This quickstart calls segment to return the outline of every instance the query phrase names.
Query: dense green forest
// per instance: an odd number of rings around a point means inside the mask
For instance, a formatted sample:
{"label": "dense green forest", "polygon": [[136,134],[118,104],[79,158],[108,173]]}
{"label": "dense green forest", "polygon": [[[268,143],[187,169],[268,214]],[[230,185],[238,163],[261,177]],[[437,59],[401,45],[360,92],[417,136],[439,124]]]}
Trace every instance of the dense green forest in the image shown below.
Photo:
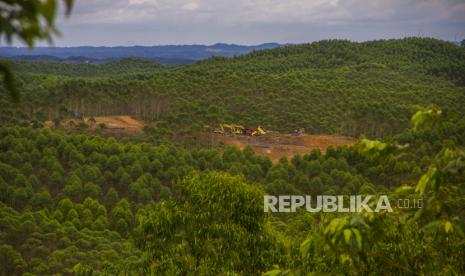
{"label": "dense green forest", "polygon": [[[17,86],[21,94],[21,103],[13,103],[1,90],[0,142],[0,275],[357,275],[465,275],[465,81],[465,49],[439,40],[409,38],[358,43],[336,40],[255,52],[245,56],[230,58],[214,58],[191,65],[171,67],[134,59],[99,65],[20,62],[14,64]],[[285,133],[296,127],[304,127],[308,132],[370,137],[350,147],[328,148],[325,154],[317,150],[272,164],[270,159],[255,154],[252,149],[192,147],[187,142],[208,123],[233,122],[262,126]],[[303,209],[289,213],[264,213],[264,195],[388,195],[395,210],[391,213],[310,213]],[[143,137],[117,139],[41,127],[44,120],[65,118],[70,111],[79,111],[89,116],[128,114],[154,122]],[[397,199],[423,200],[423,208],[396,208]],[[185,140],[171,140],[175,136],[185,136]]]}
{"label": "dense green forest", "polygon": [[[465,273],[464,212],[465,155],[463,151],[465,124],[463,120],[405,132],[386,144],[379,142],[363,140],[354,147],[329,148],[325,156],[316,150],[303,156],[296,156],[291,160],[284,159],[273,165],[269,159],[255,155],[249,147],[242,151],[229,146],[222,153],[214,149],[186,149],[172,145],[155,146],[148,143],[120,143],[113,139],[75,134],[65,134],[46,129],[5,127],[0,130],[0,211],[2,275],[37,275],[99,273],[116,274],[215,275],[232,273],[254,275],[269,271],[270,275],[305,272],[326,273],[381,273],[418,274],[429,273],[460,274]],[[263,193],[312,195],[329,194],[389,194],[392,198],[422,196],[427,203],[420,211],[396,209],[394,213],[363,213],[354,215],[298,212],[273,215],[263,212]]]}
{"label": "dense green forest", "polygon": [[110,76],[137,73],[144,73],[161,69],[168,67],[166,66],[152,61],[136,58],[128,58],[100,64],[84,63],[75,64],[71,63],[48,62],[38,61],[10,61],[16,71],[28,74],[34,73],[37,74],[47,74],[78,77]]}
{"label": "dense green forest", "polygon": [[254,127],[260,125],[275,131],[288,132],[300,126],[310,133],[341,134],[351,136],[383,137],[399,133],[409,127],[409,120],[419,105],[434,104],[447,111],[454,111],[463,116],[465,99],[465,48],[443,41],[425,38],[407,38],[398,40],[384,40],[359,43],[340,40],[319,41],[311,44],[290,46],[250,54],[233,58],[213,58],[191,65],[176,67],[166,67],[146,61],[127,60],[101,65],[17,62],[18,74],[17,82],[23,97],[22,112],[38,120],[53,119],[62,116],[60,110],[66,109],[82,112],[88,116],[109,115],[133,115],[157,121],[157,126],[152,132],[164,137],[180,136],[201,131],[204,125],[216,125],[220,122],[245,124]]}

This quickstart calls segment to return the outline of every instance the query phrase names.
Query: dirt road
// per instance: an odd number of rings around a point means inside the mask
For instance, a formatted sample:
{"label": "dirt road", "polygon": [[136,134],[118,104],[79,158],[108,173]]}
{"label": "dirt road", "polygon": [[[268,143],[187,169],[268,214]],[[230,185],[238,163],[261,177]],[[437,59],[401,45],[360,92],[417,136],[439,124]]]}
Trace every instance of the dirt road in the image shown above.
{"label": "dirt road", "polygon": [[[269,157],[274,163],[284,156],[290,158],[297,154],[303,154],[308,153],[317,148],[324,152],[326,151],[327,147],[331,145],[336,147],[355,144],[355,139],[349,137],[325,135],[303,135],[295,137],[287,134],[271,133],[261,136],[226,135],[210,133],[202,136],[206,139],[210,139],[211,144],[223,144],[236,146],[240,149],[244,149],[248,145],[252,147],[257,154]],[[135,136],[143,134],[144,123],[129,116],[104,116],[100,117],[94,117],[95,123],[87,118],[83,118],[89,133],[98,130],[105,134],[119,138],[126,136]],[[68,119],[61,122],[61,125],[66,128],[73,128],[84,121],[73,119]],[[52,127],[54,122],[48,121],[45,127]]]}
{"label": "dirt road", "polygon": [[349,137],[325,135],[310,135],[294,136],[282,134],[276,134],[275,133],[257,137],[233,135],[227,135],[215,134],[212,140],[215,143],[223,143],[227,145],[232,145],[242,149],[248,145],[252,147],[257,154],[269,157],[273,162],[278,162],[283,156],[290,158],[297,154],[303,154],[311,152],[311,150],[319,148],[323,152],[325,152],[328,146],[332,145],[334,147],[349,145],[353,145],[356,141],[355,139]]}

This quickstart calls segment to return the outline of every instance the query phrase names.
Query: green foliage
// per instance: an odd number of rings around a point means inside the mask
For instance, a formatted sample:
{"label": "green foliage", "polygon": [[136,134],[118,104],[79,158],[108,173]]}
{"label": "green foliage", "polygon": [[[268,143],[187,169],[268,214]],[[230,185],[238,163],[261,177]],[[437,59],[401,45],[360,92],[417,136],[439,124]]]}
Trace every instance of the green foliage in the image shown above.
{"label": "green foliage", "polygon": [[[29,46],[33,46],[36,39],[46,39],[51,41],[51,34],[57,34],[54,24],[57,11],[57,0],[36,1],[26,0],[28,1],[3,0],[0,6],[0,13],[2,13],[0,24],[0,35],[5,37],[6,41],[10,44],[13,38],[18,37]],[[68,16],[71,11],[73,0],[63,0]]]}
{"label": "green foliage", "polygon": [[15,85],[13,74],[8,63],[2,62],[0,62],[0,72],[2,73],[3,77],[3,82],[5,86],[5,87],[10,93],[11,98],[12,98],[15,103],[19,102],[19,93]]}
{"label": "green foliage", "polygon": [[[432,39],[406,39],[354,43],[346,41],[324,41],[259,52],[229,59],[215,58],[180,68],[166,68],[136,60],[96,66],[56,64],[18,63],[17,85],[25,99],[21,106],[12,105],[0,92],[0,124],[0,275],[100,275],[261,275],[392,275],[421,274],[460,275],[465,273],[464,257],[465,137],[463,74],[463,48]],[[212,126],[220,122],[235,122],[266,127],[285,132],[300,126],[313,133],[335,133],[371,137],[387,137],[381,141],[363,138],[353,147],[328,148],[324,154],[318,150],[273,163],[267,158],[257,156],[252,149],[194,147],[189,149],[165,140],[194,145],[204,124]],[[394,213],[310,213],[264,214],[263,194],[332,195],[388,195],[392,202],[410,197],[422,200],[423,209],[394,208]],[[119,141],[40,128],[46,118],[63,119],[76,109],[90,116],[131,113],[157,123],[147,129],[147,137]],[[417,104],[444,108],[431,107],[418,111]]]}
{"label": "green foliage", "polygon": [[[351,274],[383,274],[387,272],[391,274],[433,273],[438,274],[464,274],[463,260],[464,256],[464,237],[463,230],[465,226],[459,218],[464,216],[464,210],[459,206],[463,201],[465,193],[463,186],[465,179],[464,148],[450,148],[446,145],[434,158],[416,184],[404,185],[394,190],[386,191],[391,199],[404,198],[408,196],[421,199],[422,207],[413,209],[397,209],[392,213],[362,213],[354,215],[340,215],[335,218],[323,216],[320,225],[314,227],[300,246],[299,262],[295,262],[293,269],[269,271],[268,275],[301,275],[301,273],[332,274],[346,273]],[[377,141],[363,139],[357,147],[360,154],[384,163],[394,155],[400,158],[405,158],[405,148]],[[437,121],[444,121],[441,110],[434,109],[422,111],[412,118],[416,130],[424,126],[434,126]]]}
{"label": "green foliage", "polygon": [[95,77],[101,77],[105,76],[110,77],[130,75],[138,79],[145,79],[146,77],[144,73],[167,69],[170,68],[154,61],[150,61],[136,58],[126,58],[115,61],[111,61],[107,63],[97,64],[88,63],[84,64],[79,64],[51,62],[29,61],[11,61],[13,68],[18,72],[24,74],[46,74],[71,77],[86,77],[90,78]]}
{"label": "green foliage", "polygon": [[266,224],[261,202],[263,195],[260,190],[244,183],[241,178],[233,177],[223,173],[212,173],[204,175],[195,175],[184,180],[177,184],[180,195],[171,201],[164,201],[158,204],[151,209],[143,211],[142,215],[138,218],[140,226],[137,230],[137,243],[142,250],[150,253],[147,257],[147,274],[187,274],[214,275],[234,273],[255,275],[274,264],[278,264],[283,262],[284,247],[273,236]]}
{"label": "green foliage", "polygon": [[[18,38],[32,48],[36,40],[45,40],[52,41],[52,35],[59,34],[54,24],[57,11],[57,0],[47,0],[43,1],[25,0],[21,1],[15,0],[2,0],[0,3],[0,40],[5,39],[9,45],[14,38]],[[2,62],[0,64],[0,72],[4,77],[3,81],[15,102],[19,102],[19,94],[15,84],[9,64]],[[67,15],[70,14],[74,0],[63,0]]]}
{"label": "green foliage", "polygon": [[[268,159],[257,156],[248,147],[242,151],[232,148],[221,150],[197,148],[188,150],[174,145],[155,146],[147,143],[119,143],[113,139],[61,133],[46,129],[19,128],[0,128],[0,175],[1,243],[8,274],[28,273],[49,274],[72,271],[76,273],[185,274],[223,274],[227,273],[258,274],[267,271],[274,273],[356,274],[377,273],[409,274],[413,271],[459,274],[463,273],[463,221],[464,175],[463,132],[465,125],[462,120],[448,121],[437,115],[439,124],[430,124],[428,117],[415,129],[383,142],[363,139],[354,147],[328,148],[326,154],[316,151],[274,164]],[[364,194],[387,195],[395,199],[415,195],[423,199],[424,208],[413,210],[396,209],[394,213],[382,214],[361,213],[352,215],[299,213],[273,216],[263,214],[262,197],[265,192],[271,194]],[[441,141],[433,146],[430,139]],[[452,144],[449,137],[458,137]]]}
{"label": "green foliage", "polygon": [[[17,82],[27,107],[13,108],[12,112],[39,110],[50,120],[60,117],[60,107],[80,111],[89,116],[114,115],[134,115],[149,121],[157,121],[156,127],[147,126],[146,131],[152,142],[158,142],[162,138],[190,145],[199,143],[198,133],[202,131],[204,125],[215,126],[220,122],[244,124],[251,127],[261,125],[273,131],[290,132],[297,127],[304,127],[308,133],[342,134],[351,136],[382,137],[400,133],[409,127],[411,115],[417,111],[416,105],[428,106],[435,105],[449,112],[456,112],[458,116],[463,116],[464,95],[465,49],[443,41],[423,38],[408,38],[398,40],[384,40],[359,43],[337,40],[323,41],[256,52],[243,56],[225,59],[214,58],[191,65],[174,68],[166,67],[140,60],[128,60],[100,65],[21,62],[14,63],[20,73]],[[8,125],[12,119],[0,121]]]}
{"label": "green foliage", "polygon": [[436,108],[432,108],[430,109],[422,110],[415,113],[413,117],[412,116],[412,121],[413,127],[415,130],[421,127],[431,127],[437,125],[440,121],[441,116],[443,111]]}

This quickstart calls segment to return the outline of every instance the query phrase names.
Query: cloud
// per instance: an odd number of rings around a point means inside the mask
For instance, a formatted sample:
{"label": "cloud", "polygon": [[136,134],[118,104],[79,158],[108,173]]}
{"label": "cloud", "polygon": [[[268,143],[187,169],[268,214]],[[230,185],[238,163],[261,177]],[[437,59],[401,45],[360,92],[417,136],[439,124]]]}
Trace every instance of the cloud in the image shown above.
{"label": "cloud", "polygon": [[194,11],[198,9],[199,8],[199,4],[198,1],[191,1],[193,2],[189,2],[181,7],[184,8],[182,9],[189,11]]}
{"label": "cloud", "polygon": [[[465,37],[465,1],[461,0],[99,0],[77,0],[70,20],[60,22],[63,26],[64,37],[59,43],[72,44],[92,44],[91,37],[102,37],[102,44],[115,44],[133,41],[140,44],[161,43],[201,43],[221,41],[243,43],[254,43],[259,41],[298,42],[321,38],[342,37],[353,39],[364,39],[412,35],[421,29],[428,35],[444,38],[452,36],[457,32]],[[118,30],[119,36],[114,35]]]}
{"label": "cloud", "polygon": [[158,6],[158,0],[129,0],[129,6],[146,6],[144,5],[153,6]]}

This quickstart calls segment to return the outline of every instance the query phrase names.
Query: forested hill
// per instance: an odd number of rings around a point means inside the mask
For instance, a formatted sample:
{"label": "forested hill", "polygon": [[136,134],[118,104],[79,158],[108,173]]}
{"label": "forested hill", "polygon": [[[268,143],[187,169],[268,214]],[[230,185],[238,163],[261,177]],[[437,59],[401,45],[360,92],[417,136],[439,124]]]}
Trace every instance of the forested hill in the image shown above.
{"label": "forested hill", "polygon": [[[234,58],[221,63],[221,67],[251,71],[270,72],[283,72],[299,70],[318,69],[318,70],[333,69],[344,67],[349,67],[353,70],[358,71],[374,68],[404,72],[416,72],[431,75],[439,75],[446,76],[461,85],[465,85],[465,48],[440,40],[424,38],[407,38],[405,39],[381,40],[358,43],[345,40],[325,40],[303,45],[292,45],[267,51],[256,51],[248,55]],[[204,62],[205,66],[219,65],[221,58],[215,58]]]}
{"label": "forested hill", "polygon": [[[392,275],[465,275],[465,134],[465,88],[463,80],[465,49],[434,39],[412,38],[408,39],[357,43],[335,40],[257,52],[237,58],[215,58],[190,65],[174,67],[133,59],[99,65],[19,62],[14,64],[16,86],[23,97],[18,105],[14,105],[0,85],[0,271],[0,275]],[[324,153],[317,149],[274,163],[267,157],[257,155],[249,145],[242,150],[232,146],[187,147],[206,137],[204,125],[214,126],[220,122],[237,123],[285,132],[301,126],[311,133],[338,133],[355,136],[366,135],[377,139],[360,139],[354,146],[328,147]],[[91,118],[68,120],[69,129],[60,124],[72,116],[80,117],[76,110],[88,116],[125,114],[147,119],[143,135],[118,140],[86,131],[87,123],[98,124]],[[290,208],[287,199],[278,207],[291,211],[275,214],[264,211],[264,195],[293,195],[312,196],[307,206],[314,208],[316,196],[334,195],[340,212],[326,212],[324,207],[316,212]],[[349,195],[377,199],[367,204],[373,208],[378,198],[388,197],[393,210],[389,212],[347,211]],[[240,136],[251,141],[262,142],[273,135],[258,137]],[[44,129],[42,122],[53,118],[53,126]],[[418,105],[427,106],[438,105],[417,111]]]}
{"label": "forested hill", "polygon": [[151,72],[167,68],[166,66],[157,62],[134,58],[124,58],[126,59],[117,60],[106,63],[98,64],[94,64],[90,63],[86,64],[69,64],[57,62],[45,61],[11,61],[14,69],[21,74],[46,74],[79,77],[98,77],[114,75],[134,74]]}
{"label": "forested hill", "polygon": [[88,115],[111,115],[128,114],[158,120],[158,125],[152,132],[165,136],[183,136],[203,130],[204,125],[215,125],[220,122],[239,123],[251,126],[262,125],[269,129],[286,132],[298,127],[303,127],[310,133],[323,133],[378,137],[398,133],[409,126],[409,119],[419,105],[427,106],[433,104],[447,111],[455,111],[462,115],[465,102],[465,48],[443,41],[426,38],[407,38],[398,40],[384,40],[359,43],[341,40],[331,40],[254,52],[248,55],[231,58],[216,57],[190,65],[178,67],[141,66],[137,74],[108,74],[108,70],[96,70],[91,73],[99,78],[87,78],[89,67],[85,64],[77,65],[59,64],[59,70],[51,70],[52,66],[37,66],[33,63],[23,63],[21,72],[32,71],[37,73],[31,74],[21,73],[19,82],[27,110],[41,110],[41,117],[52,118],[59,116],[60,107],[83,112]]}

